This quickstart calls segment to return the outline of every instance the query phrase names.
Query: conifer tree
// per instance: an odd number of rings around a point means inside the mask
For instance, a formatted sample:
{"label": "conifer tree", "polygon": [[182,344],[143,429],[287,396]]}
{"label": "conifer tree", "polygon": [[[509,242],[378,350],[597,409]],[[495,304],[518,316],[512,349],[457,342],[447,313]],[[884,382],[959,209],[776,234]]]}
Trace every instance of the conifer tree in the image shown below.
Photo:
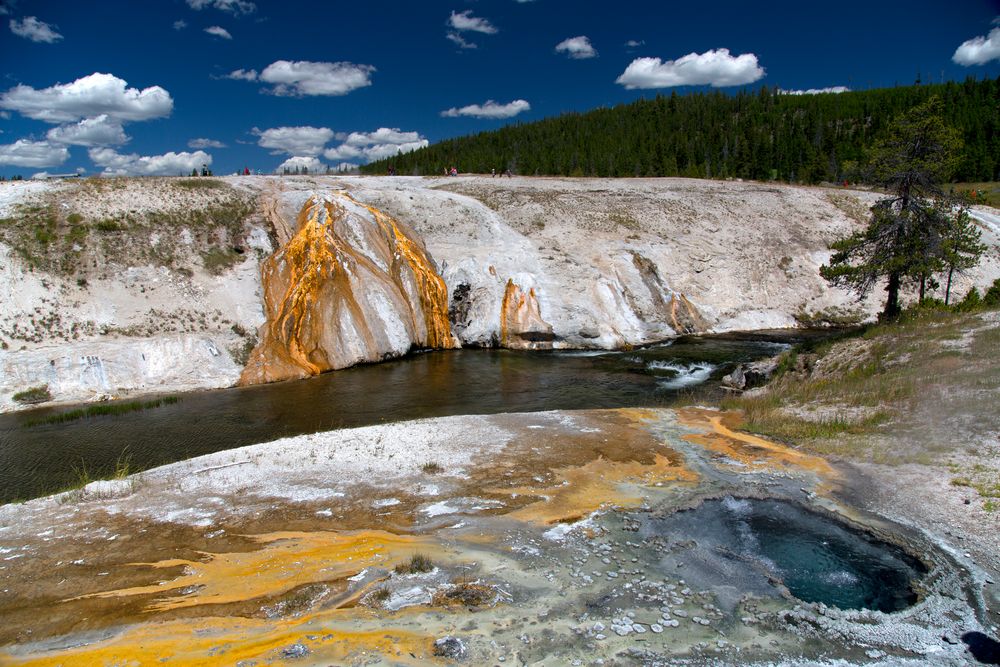
{"label": "conifer tree", "polygon": [[866,228],[834,243],[831,248],[835,251],[828,265],[821,267],[820,273],[831,284],[851,289],[861,297],[866,296],[882,279],[886,279],[886,301],[880,319],[894,319],[901,311],[899,295],[905,281],[918,282],[922,301],[929,278],[946,268],[948,262],[958,265],[966,261],[978,262],[977,245],[958,241],[961,236],[956,230],[963,218],[950,214],[954,203],[948,202],[939,184],[948,178],[957,163],[961,142],[957,131],[945,125],[940,116],[942,105],[938,98],[931,99],[897,117],[871,151],[870,170],[874,181],[889,193],[872,207],[872,216]]}

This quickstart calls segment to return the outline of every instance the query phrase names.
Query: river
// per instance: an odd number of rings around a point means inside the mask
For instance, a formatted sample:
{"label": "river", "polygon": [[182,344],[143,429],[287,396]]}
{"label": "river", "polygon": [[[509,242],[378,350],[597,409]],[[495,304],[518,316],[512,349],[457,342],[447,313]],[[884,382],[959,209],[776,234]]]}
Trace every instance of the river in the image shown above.
{"label": "river", "polygon": [[464,350],[418,353],[390,362],[359,366],[306,379],[251,387],[186,393],[177,403],[122,415],[90,417],[70,422],[26,426],[28,422],[67,410],[74,406],[60,406],[0,415],[0,503],[44,495],[79,482],[82,470],[93,479],[112,475],[117,462],[129,459],[130,473],[217,451],[300,434],[409,419],[465,414],[668,405],[687,392],[702,395],[720,391],[718,380],[737,364],[770,356],[793,343],[830,334],[803,330],[708,336],[683,336],[669,343],[628,351],[579,351],[521,352],[506,350]]}

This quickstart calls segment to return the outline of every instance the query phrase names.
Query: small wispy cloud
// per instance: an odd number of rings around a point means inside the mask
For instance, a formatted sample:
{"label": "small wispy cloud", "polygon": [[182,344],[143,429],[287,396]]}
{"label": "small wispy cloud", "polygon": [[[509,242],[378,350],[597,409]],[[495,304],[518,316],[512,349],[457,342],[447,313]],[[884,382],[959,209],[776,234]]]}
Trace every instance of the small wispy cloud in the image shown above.
{"label": "small wispy cloud", "polygon": [[247,0],[187,0],[188,6],[195,10],[201,10],[207,8],[212,8],[236,15],[252,13],[256,11],[256,4]]}
{"label": "small wispy cloud", "polygon": [[9,25],[11,32],[20,37],[39,43],[54,43],[63,39],[62,34],[58,33],[55,26],[40,20],[33,16],[29,16],[19,21],[15,19],[10,20]]}
{"label": "small wispy cloud", "polygon": [[441,117],[469,117],[495,119],[509,118],[531,109],[530,104],[521,98],[506,104],[500,104],[490,99],[482,104],[473,104],[458,108],[454,107],[440,112]]}
{"label": "small wispy cloud", "polygon": [[777,94],[794,95],[804,95],[827,94],[837,94],[846,92],[850,92],[850,88],[843,86],[834,86],[830,87],[818,88],[799,90],[791,90],[777,89]]}
{"label": "small wispy cloud", "polygon": [[555,50],[557,52],[566,54],[569,58],[576,59],[585,59],[597,57],[598,53],[591,43],[587,36],[578,36],[566,39],[556,45]]}
{"label": "small wispy cloud", "polygon": [[207,34],[221,38],[227,40],[232,40],[232,36],[226,29],[219,26],[211,26],[204,29]]}
{"label": "small wispy cloud", "polygon": [[488,34],[495,34],[499,30],[486,19],[474,16],[471,9],[459,12],[452,11],[449,18],[448,23],[451,28],[460,31],[470,31]]}
{"label": "small wispy cloud", "polygon": [[241,69],[237,69],[222,77],[235,80],[254,81],[258,81],[258,72],[254,69],[247,70]]}
{"label": "small wispy cloud", "polygon": [[178,31],[182,30],[188,26],[187,22],[181,19],[174,22],[173,25],[173,29]]}
{"label": "small wispy cloud", "polygon": [[458,32],[447,32],[446,38],[456,44],[460,49],[474,49],[478,48],[477,44],[467,41]]}
{"label": "small wispy cloud", "polygon": [[226,148],[226,144],[220,141],[206,138],[194,138],[187,143],[188,147],[194,149],[217,148],[217,149]]}

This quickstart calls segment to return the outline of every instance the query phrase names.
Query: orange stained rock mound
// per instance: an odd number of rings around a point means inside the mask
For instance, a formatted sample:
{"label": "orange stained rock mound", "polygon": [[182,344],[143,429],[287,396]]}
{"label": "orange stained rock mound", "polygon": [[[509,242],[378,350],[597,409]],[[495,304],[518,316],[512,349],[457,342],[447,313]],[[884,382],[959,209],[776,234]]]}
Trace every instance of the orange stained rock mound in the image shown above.
{"label": "orange stained rock mound", "polygon": [[513,349],[552,349],[553,329],[542,317],[535,289],[531,287],[526,293],[512,279],[508,279],[501,307],[500,325],[501,331],[500,341],[502,347]]}
{"label": "orange stained rock mound", "polygon": [[325,198],[313,197],[300,210],[295,234],[261,266],[266,322],[239,383],[245,385],[304,377],[366,361],[376,361],[408,351],[410,347],[445,348],[457,346],[448,321],[447,289],[433,262],[412,231],[384,213],[356,202],[347,193],[336,193]]}

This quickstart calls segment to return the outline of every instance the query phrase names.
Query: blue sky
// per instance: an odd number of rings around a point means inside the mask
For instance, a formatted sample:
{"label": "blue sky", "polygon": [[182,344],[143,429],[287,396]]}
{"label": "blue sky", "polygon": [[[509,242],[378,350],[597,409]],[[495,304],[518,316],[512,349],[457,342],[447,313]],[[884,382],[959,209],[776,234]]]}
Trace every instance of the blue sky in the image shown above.
{"label": "blue sky", "polygon": [[0,171],[1,175],[47,173],[175,174],[207,162],[216,173],[230,173],[245,166],[268,173],[283,164],[312,166],[362,162],[445,138],[664,93],[768,87],[799,90],[845,87],[853,90],[913,83],[919,72],[925,82],[1000,76],[1000,2],[989,0],[858,2],[610,2],[581,0],[432,0],[401,2],[313,2],[250,0],[0,1]]}

